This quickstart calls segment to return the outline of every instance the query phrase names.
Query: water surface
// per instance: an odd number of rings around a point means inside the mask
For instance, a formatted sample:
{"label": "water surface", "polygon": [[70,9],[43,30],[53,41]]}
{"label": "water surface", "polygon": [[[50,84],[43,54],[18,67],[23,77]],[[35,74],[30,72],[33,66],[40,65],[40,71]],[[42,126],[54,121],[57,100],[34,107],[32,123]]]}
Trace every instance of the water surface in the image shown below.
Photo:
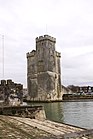
{"label": "water surface", "polygon": [[39,104],[44,106],[47,118],[50,120],[56,121],[58,122],[65,123],[77,126],[86,128],[91,129],[93,128],[93,102],[58,102],[54,103],[39,103]]}

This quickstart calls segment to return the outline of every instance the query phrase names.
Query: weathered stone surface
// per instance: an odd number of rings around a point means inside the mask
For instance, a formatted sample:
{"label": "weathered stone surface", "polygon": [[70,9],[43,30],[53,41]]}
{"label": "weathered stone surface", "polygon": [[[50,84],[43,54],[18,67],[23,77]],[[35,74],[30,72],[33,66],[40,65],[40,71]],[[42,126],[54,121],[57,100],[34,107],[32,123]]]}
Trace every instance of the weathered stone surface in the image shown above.
{"label": "weathered stone surface", "polygon": [[27,53],[27,78],[28,92],[31,100],[39,100],[43,101],[50,100],[57,100],[62,99],[61,86],[61,77],[60,60],[61,54],[59,52],[55,51],[55,47],[56,39],[50,36],[46,35],[42,36],[41,36],[37,38],[36,39],[36,52],[35,50],[31,51],[33,52]]}
{"label": "weathered stone surface", "polygon": [[32,126],[27,123],[28,124],[23,123],[26,121],[25,120],[23,117],[22,120],[18,121],[20,120],[15,118],[14,120],[12,117],[4,116],[0,116],[0,139],[48,139],[52,138],[50,139],[55,139],[55,136],[51,134],[44,131],[45,130],[40,130],[39,128],[35,127]]}
{"label": "weathered stone surface", "polygon": [[44,109],[42,106],[29,106],[25,105],[27,106],[3,106],[5,107],[0,106],[0,115],[15,116],[24,117],[28,118],[26,117],[37,119],[46,119],[46,117]]}
{"label": "weathered stone surface", "polygon": [[47,120],[34,119],[26,118],[17,117],[7,116],[0,116],[0,138],[5,139],[5,138],[10,139],[93,139],[93,130],[87,130],[72,126],[64,124],[54,122]]}
{"label": "weathered stone surface", "polygon": [[[11,79],[8,79],[8,80],[1,80],[1,83],[0,83],[0,100],[4,100],[4,105],[14,105],[15,102],[15,105],[19,105],[19,104],[22,104],[23,101],[23,85],[22,84],[15,83]],[[17,99],[15,99],[15,101],[14,101],[14,98],[17,98]],[[16,101],[18,99],[18,101]],[[17,104],[16,102],[18,102]]]}

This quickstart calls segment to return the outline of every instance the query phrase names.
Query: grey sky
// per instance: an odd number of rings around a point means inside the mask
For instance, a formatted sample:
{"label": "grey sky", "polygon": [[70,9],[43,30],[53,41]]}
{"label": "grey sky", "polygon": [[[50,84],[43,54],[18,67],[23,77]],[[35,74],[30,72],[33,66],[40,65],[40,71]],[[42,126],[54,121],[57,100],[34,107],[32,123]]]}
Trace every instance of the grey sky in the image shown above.
{"label": "grey sky", "polygon": [[62,56],[61,60],[62,78],[62,83],[66,86],[70,84],[79,85],[93,85],[93,73],[92,75],[93,67],[93,61],[92,63],[93,55],[93,0],[0,0],[0,56],[0,79],[3,79],[2,72],[2,35],[4,35],[4,49],[5,73],[4,78],[7,79],[12,78],[16,82],[20,82],[24,84],[24,88],[26,85],[26,53],[31,51],[31,50],[35,49],[35,38],[41,35],[48,34],[54,37],[56,37],[57,41],[56,46],[56,50],[60,52]]}

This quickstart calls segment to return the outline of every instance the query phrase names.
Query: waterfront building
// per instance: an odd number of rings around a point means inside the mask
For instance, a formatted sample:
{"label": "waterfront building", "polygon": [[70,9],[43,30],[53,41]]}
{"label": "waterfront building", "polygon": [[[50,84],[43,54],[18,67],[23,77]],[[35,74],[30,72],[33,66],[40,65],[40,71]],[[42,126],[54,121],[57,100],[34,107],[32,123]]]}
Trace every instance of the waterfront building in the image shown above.
{"label": "waterfront building", "polygon": [[66,87],[72,91],[72,93],[82,94],[83,93],[87,94],[88,92],[89,94],[93,93],[93,87],[91,86],[80,86],[68,85],[70,86]]}
{"label": "waterfront building", "polygon": [[30,97],[31,100],[38,100],[42,101],[51,100],[57,100],[62,99],[61,84],[61,71],[60,62],[61,54],[55,50],[56,38],[52,37],[48,35],[44,35],[36,38],[36,50],[32,50],[31,52],[27,53],[27,83],[28,93]]}

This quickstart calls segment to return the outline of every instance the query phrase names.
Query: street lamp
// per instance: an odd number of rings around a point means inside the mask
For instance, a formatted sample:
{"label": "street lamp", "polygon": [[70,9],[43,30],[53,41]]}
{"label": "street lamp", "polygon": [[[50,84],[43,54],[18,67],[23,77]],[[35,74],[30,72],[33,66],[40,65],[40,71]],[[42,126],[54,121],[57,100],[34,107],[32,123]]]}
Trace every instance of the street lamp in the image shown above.
{"label": "street lamp", "polygon": [[0,34],[0,35],[2,39],[2,76],[4,79],[4,35]]}

